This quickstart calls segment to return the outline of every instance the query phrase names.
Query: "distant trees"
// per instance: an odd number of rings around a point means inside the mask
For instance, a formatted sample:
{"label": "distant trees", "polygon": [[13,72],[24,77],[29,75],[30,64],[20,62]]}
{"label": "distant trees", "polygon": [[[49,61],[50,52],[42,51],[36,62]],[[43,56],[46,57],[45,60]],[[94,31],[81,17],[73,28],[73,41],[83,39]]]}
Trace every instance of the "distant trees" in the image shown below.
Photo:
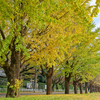
{"label": "distant trees", "polygon": [[95,38],[98,37],[99,31],[100,29],[98,29],[94,32],[91,32],[91,28],[89,33],[89,29],[88,31],[86,39],[85,37],[82,41],[81,40],[79,45],[78,43],[75,47],[74,53],[73,51],[68,59],[66,56],[66,60],[63,62],[62,67],[62,71],[64,75],[65,72],[65,93],[69,94],[69,84],[70,80],[73,80],[74,90],[76,94],[77,92],[76,87],[76,83],[77,85],[79,81],[83,82],[87,82],[89,80],[95,79],[93,78],[97,75],[99,75],[99,70],[100,70],[98,58],[99,59],[100,57],[98,52],[99,44],[96,48],[96,44],[100,43],[99,42],[98,39]]}
{"label": "distant trees", "polygon": [[59,74],[57,75],[56,73],[52,78],[52,89],[54,92],[54,88],[56,85],[56,90],[58,90],[58,87],[59,83],[63,83],[64,77],[63,76],[59,76]]}

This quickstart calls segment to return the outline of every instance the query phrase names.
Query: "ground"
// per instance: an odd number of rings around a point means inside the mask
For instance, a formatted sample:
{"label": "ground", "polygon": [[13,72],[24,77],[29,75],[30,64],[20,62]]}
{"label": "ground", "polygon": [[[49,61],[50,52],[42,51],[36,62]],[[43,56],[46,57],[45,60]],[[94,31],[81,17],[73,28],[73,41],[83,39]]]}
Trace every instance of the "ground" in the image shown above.
{"label": "ground", "polygon": [[100,93],[90,93],[92,94],[89,93],[87,94],[59,94],[45,95],[33,95],[21,96],[18,98],[0,98],[0,100],[100,100]]}

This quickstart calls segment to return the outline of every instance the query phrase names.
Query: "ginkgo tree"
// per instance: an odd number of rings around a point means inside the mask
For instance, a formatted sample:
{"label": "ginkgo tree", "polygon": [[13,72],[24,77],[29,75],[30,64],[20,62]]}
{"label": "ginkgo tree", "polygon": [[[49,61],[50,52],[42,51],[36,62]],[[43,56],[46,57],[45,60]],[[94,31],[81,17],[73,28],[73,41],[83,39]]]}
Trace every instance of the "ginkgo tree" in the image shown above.
{"label": "ginkgo tree", "polygon": [[[26,36],[27,45],[31,45],[30,48],[31,46],[30,54],[32,58],[35,62],[29,62],[38,65],[39,65],[47,78],[47,94],[51,94],[52,92],[52,77],[54,72],[58,67],[58,66],[65,58],[65,52],[68,58],[72,54],[67,51],[71,48],[70,47],[77,45],[75,44],[79,44],[82,39],[86,37],[86,34],[85,34],[88,29],[89,24],[93,22],[92,21],[94,13],[91,13],[91,7],[86,4],[90,1],[87,2],[86,0],[85,2],[81,1],[73,1],[75,2],[69,1],[65,2],[67,1],[62,0],[59,5],[67,4],[66,5],[68,6],[63,6],[63,8],[58,10],[59,11],[52,10],[56,12],[54,13],[48,13],[48,15],[49,15],[56,19],[56,23],[52,22],[48,24],[45,28],[41,29],[35,28],[33,32],[28,38]],[[43,70],[46,69],[46,72]],[[74,51],[74,49],[72,48],[73,50],[71,51]],[[67,5],[68,4],[70,5]]]}
{"label": "ginkgo tree", "polygon": [[[76,51],[75,46],[79,45],[83,39],[84,41],[85,38],[89,38],[88,37],[86,33],[88,32],[85,33],[84,31],[84,33],[80,35],[83,37],[79,37],[77,42],[76,43],[75,45],[74,43],[74,47],[73,45],[69,51],[70,55],[69,56],[67,55],[65,59],[66,63],[66,65],[71,66],[66,68],[64,67],[66,71],[65,72],[65,77],[66,75],[65,80],[65,93],[69,93],[69,89],[68,86],[69,88],[69,84],[71,77],[72,71],[70,70],[72,70],[74,65],[73,64],[73,63],[77,63],[77,61],[73,62],[70,64],[69,63],[70,59],[68,58],[72,57],[70,56],[74,54],[72,53]],[[99,6],[99,0],[96,1],[96,5],[90,6],[89,3],[90,2],[92,1],[90,0],[83,1],[85,0],[81,1],[83,2],[81,5],[81,7],[87,7],[83,9],[86,9],[87,14],[91,15],[91,19],[92,17],[96,17],[96,16],[99,11],[100,4]],[[90,29],[88,26],[87,31],[90,32],[88,30]],[[76,57],[73,57],[73,61],[74,59]],[[83,29],[84,30],[85,30],[84,26]],[[98,45],[97,43],[96,47]],[[83,46],[82,50],[84,48]]]}
{"label": "ginkgo tree", "polygon": [[[100,57],[98,53],[99,47],[99,43],[98,39],[96,39],[99,35],[99,30],[98,28],[95,32],[91,32],[91,28],[90,28],[90,32],[88,29],[86,37],[81,41],[80,40],[80,44],[77,44],[75,47],[75,51],[70,54],[72,55],[68,58],[66,56],[66,59],[64,63],[62,64],[65,64],[61,67],[64,68],[63,72],[65,72],[65,93],[67,93],[68,95],[69,91],[69,83],[72,77],[74,77],[74,81],[76,81],[76,79],[78,83],[78,79],[80,81],[86,82],[84,81],[88,81],[85,79],[93,79],[93,75],[95,77],[98,73],[99,75],[99,71],[100,69],[98,65],[99,65],[99,61],[98,60]],[[91,27],[91,25],[89,26]],[[71,52],[71,50],[69,51]]]}
{"label": "ginkgo tree", "polygon": [[[42,1],[36,0],[1,0],[0,3],[0,41],[0,66],[3,68],[5,72],[9,83],[7,89],[7,94],[6,96],[14,97],[18,96],[18,93],[15,88],[16,80],[19,80],[19,74],[21,70],[22,66],[25,62],[29,60],[29,55],[27,52],[29,48],[29,45],[25,44],[24,40],[25,38],[23,37],[30,37],[30,33],[31,33],[36,29],[34,28],[41,29],[45,29],[47,23],[47,25],[52,22],[56,23],[57,19],[52,16],[52,12],[54,15],[54,11],[55,12],[62,8],[64,5],[61,6],[59,5],[60,1],[55,1],[51,0],[47,2],[45,1],[47,0]],[[35,40],[36,41],[39,39]],[[67,6],[66,4],[65,6]]]}
{"label": "ginkgo tree", "polygon": [[[100,74],[99,72],[100,70],[99,62],[100,56],[98,52],[100,47],[99,43],[99,39],[100,29],[98,29],[94,32],[91,32],[91,33],[88,40],[86,41],[85,40],[84,46],[81,48],[80,48],[82,52],[82,54],[77,53],[79,52],[75,53],[79,56],[76,57],[76,60],[77,64],[73,67],[76,67],[74,71],[73,70],[74,74],[74,82],[75,84],[76,80],[80,80],[81,78],[81,83],[84,82],[89,82],[89,80],[93,80],[96,76]],[[86,49],[82,50],[83,47]],[[97,38],[98,36],[98,40]],[[85,44],[86,43],[86,46]],[[77,58],[78,57],[80,58]]]}
{"label": "ginkgo tree", "polygon": [[[42,71],[43,70],[43,66],[47,69],[47,73],[44,74],[47,76],[47,94],[51,94],[52,90],[52,86],[51,88],[52,83],[51,79],[53,74],[53,70],[56,69],[58,63],[64,60],[64,51],[68,52],[67,51],[67,50],[70,46],[70,45],[76,41],[75,36],[77,37],[77,34],[79,34],[81,30],[80,31],[71,33],[73,32],[69,30],[73,30],[76,24],[81,25],[77,27],[78,30],[78,27],[84,27],[84,31],[85,29],[86,31],[88,24],[92,22],[92,18],[93,16],[98,14],[99,5],[100,7],[98,0],[97,1],[97,6],[93,8],[93,12],[89,13],[89,11],[91,12],[91,8],[85,6],[87,6],[87,2],[83,0],[78,1],[60,0],[0,0],[0,65],[4,70],[6,74],[9,83],[7,89],[7,94],[6,96],[14,97],[18,96],[18,91],[16,91],[16,81],[18,82],[19,78],[19,74],[24,63],[29,60],[32,62],[34,62],[41,67]],[[73,25],[74,22],[74,27]],[[75,35],[74,37],[72,36]]]}

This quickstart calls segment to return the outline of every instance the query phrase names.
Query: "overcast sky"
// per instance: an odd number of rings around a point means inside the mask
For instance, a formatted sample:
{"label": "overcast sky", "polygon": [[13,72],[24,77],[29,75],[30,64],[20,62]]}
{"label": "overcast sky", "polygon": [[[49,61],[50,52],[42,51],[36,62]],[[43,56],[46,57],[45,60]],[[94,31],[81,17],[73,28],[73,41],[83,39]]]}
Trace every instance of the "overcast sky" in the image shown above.
{"label": "overcast sky", "polygon": [[[100,11],[98,15],[98,16],[93,18],[94,23],[95,21],[96,26],[97,27],[95,28],[100,27]],[[94,5],[96,1],[97,0],[93,0],[89,3],[92,5]]]}

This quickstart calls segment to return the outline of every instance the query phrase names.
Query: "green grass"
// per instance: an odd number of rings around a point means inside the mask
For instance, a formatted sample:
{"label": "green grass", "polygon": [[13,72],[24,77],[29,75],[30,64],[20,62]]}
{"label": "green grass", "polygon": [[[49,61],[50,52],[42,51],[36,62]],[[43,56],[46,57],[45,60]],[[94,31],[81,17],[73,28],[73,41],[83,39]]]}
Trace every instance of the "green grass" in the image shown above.
{"label": "green grass", "polygon": [[87,94],[61,94],[57,95],[59,94],[53,95],[35,95],[31,96],[33,95],[27,96],[22,96],[18,98],[0,98],[0,100],[100,100],[100,93],[90,93],[92,94],[89,93]]}

